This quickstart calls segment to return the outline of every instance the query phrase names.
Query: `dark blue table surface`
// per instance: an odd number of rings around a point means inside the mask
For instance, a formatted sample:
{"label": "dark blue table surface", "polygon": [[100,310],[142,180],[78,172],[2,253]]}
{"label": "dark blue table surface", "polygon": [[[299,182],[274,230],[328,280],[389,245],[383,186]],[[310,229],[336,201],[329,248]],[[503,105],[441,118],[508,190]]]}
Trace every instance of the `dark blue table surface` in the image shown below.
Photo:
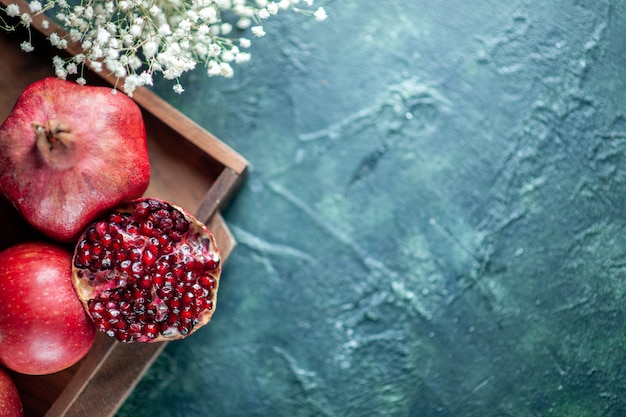
{"label": "dark blue table surface", "polygon": [[211,323],[187,340],[170,343],[119,412],[117,416],[289,416],[626,416],[626,81],[626,2],[618,0],[503,1],[329,0],[322,3],[330,16],[324,23],[284,13],[267,21],[265,38],[254,40],[251,62],[237,69],[234,79],[207,78],[201,69],[181,80],[187,91],[180,96],[171,92],[171,84],[157,83],[155,92],[249,159],[252,168],[248,179],[224,215],[239,244],[224,269],[217,311]]}

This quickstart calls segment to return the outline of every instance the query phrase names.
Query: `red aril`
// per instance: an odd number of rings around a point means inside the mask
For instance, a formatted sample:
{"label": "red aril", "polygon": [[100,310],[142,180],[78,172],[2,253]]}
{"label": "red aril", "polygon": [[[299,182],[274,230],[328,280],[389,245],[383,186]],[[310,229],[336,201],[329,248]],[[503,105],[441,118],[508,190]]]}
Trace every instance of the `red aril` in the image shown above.
{"label": "red aril", "polygon": [[141,196],[148,186],[150,173],[145,126],[140,108],[130,98],[107,87],[85,86],[52,77],[34,82],[26,88],[18,99],[12,111],[0,127],[0,193],[13,203],[29,223],[55,240],[64,241],[74,240],[89,222],[99,215],[122,202]]}
{"label": "red aril", "polygon": [[164,201],[155,199],[139,199],[117,209],[88,226],[78,241],[73,257],[73,281],[78,295],[99,330],[123,342],[149,342],[178,339],[186,337],[208,322],[214,312],[221,269],[220,259],[214,236],[207,230],[205,225],[181,208]]}
{"label": "red aril", "polygon": [[20,373],[37,375],[54,373],[69,367],[79,361],[89,351],[95,340],[95,326],[86,314],[72,286],[71,273],[71,254],[64,249],[49,243],[30,242],[16,245],[0,252],[0,362],[8,368]]}

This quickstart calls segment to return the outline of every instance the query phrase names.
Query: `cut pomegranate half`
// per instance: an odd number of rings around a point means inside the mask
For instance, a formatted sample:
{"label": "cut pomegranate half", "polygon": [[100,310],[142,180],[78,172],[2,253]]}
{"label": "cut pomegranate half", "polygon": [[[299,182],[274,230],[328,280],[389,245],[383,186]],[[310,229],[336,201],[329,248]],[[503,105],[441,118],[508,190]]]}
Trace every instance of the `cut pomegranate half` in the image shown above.
{"label": "cut pomegranate half", "polygon": [[183,209],[167,202],[152,198],[137,199],[113,211],[102,219],[94,222],[85,229],[76,246],[73,259],[73,284],[80,299],[99,330],[123,342],[151,342],[184,338],[194,332],[209,321],[215,309],[221,266],[215,238],[205,225]]}

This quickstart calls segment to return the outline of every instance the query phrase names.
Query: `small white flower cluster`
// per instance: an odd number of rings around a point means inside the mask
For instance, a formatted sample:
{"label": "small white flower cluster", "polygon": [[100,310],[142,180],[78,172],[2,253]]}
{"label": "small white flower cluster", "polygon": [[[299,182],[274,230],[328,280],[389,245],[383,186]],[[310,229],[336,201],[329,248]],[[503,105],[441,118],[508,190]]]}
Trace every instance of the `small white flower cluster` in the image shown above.
{"label": "small white flower cluster", "polygon": [[[122,89],[130,96],[137,87],[153,84],[154,74],[161,74],[165,79],[174,81],[173,91],[181,94],[184,90],[179,81],[181,74],[194,69],[198,64],[205,66],[208,76],[232,77],[234,73],[233,64],[240,64],[250,60],[250,53],[243,51],[251,45],[251,40],[234,34],[248,30],[255,37],[265,36],[263,21],[280,12],[290,9],[311,15],[318,21],[325,20],[327,16],[323,6],[312,10],[313,0],[302,0],[305,8],[298,7],[300,0],[81,0],[81,4],[71,3],[66,0],[48,0],[44,5],[38,0],[30,0],[28,10],[21,10],[17,4],[10,4],[5,8],[0,8],[7,16],[18,19],[20,24],[30,28],[33,16],[41,14],[52,15],[54,19],[66,32],[63,36],[53,32],[48,38],[51,44],[60,49],[66,49],[70,42],[80,45],[81,53],[66,59],[57,56],[53,60],[56,75],[63,80],[73,75],[78,83],[85,84],[84,73],[85,66],[96,72],[107,71],[123,82]],[[3,20],[0,14],[0,28],[8,31],[16,28]],[[28,53],[34,49],[30,39],[20,45]],[[50,24],[44,19],[44,28]]]}

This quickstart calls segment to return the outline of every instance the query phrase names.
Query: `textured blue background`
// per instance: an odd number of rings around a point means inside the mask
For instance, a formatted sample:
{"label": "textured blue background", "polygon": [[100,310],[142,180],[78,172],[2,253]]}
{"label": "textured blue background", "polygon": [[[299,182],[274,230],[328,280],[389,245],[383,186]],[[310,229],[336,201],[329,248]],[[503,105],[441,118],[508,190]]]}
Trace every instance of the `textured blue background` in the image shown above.
{"label": "textured blue background", "polygon": [[250,176],[224,216],[240,244],[225,267],[217,311],[211,324],[187,340],[170,344],[119,412],[119,417],[168,416],[621,416],[626,415],[626,213],[624,209],[626,185],[626,2],[614,0],[507,1],[397,0],[329,0],[324,3],[330,18],[321,24],[300,16],[282,15],[268,22],[266,38],[255,41],[252,62],[239,68],[233,80],[207,79],[200,70],[184,78],[185,94],[173,95],[170,83],[155,86],[158,93],[247,158],[252,164]]}

